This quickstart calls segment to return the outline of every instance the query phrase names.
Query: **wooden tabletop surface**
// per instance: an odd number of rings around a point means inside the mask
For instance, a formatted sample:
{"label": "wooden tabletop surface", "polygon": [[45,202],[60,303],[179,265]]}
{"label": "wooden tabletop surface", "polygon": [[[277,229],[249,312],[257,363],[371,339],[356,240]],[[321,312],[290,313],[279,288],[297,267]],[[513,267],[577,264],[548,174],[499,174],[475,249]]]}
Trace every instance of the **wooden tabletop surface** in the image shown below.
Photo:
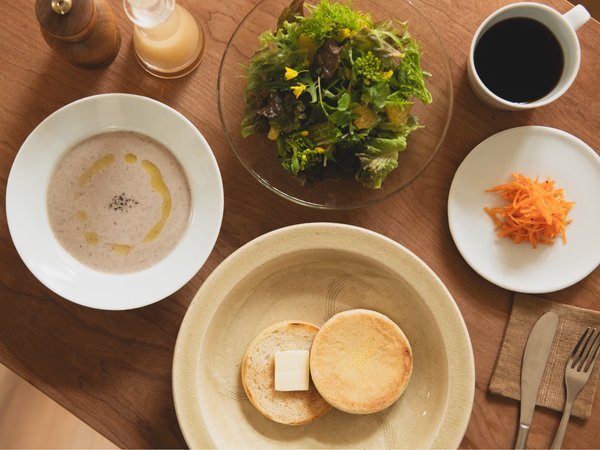
{"label": "wooden tabletop surface", "polygon": [[[437,29],[448,51],[455,93],[454,111],[448,134],[433,162],[411,186],[381,204],[353,211],[331,212],[310,209],[283,200],[260,185],[242,166],[227,145],[216,110],[217,68],[228,40],[239,21],[258,0],[197,1],[179,0],[200,19],[207,36],[207,49],[200,67],[192,75],[173,82],[150,77],[137,65],[132,52],[130,25],[118,0],[111,0],[123,38],[120,53],[112,65],[100,70],[78,69],[56,58],[40,36],[32,0],[3,10],[0,24],[0,361],[121,447],[185,447],[176,417],[171,390],[171,363],[178,330],[189,303],[207,276],[232,252],[249,241],[269,231],[297,223],[327,221],[352,224],[380,232],[412,250],[434,270],[452,293],[465,319],[473,345],[476,370],[475,398],[470,422],[461,446],[467,448],[504,448],[513,446],[518,418],[518,403],[489,394],[487,389],[511,306],[513,293],[489,283],[474,272],[460,256],[449,233],[446,209],[449,187],[457,167],[473,147],[492,134],[511,127],[531,124],[555,127],[575,135],[598,151],[600,144],[600,23],[591,20],[578,31],[582,49],[582,64],[577,80],[563,98],[546,107],[528,112],[501,112],[486,107],[475,98],[467,83],[465,64],[470,40],[479,23],[507,0],[422,0],[417,3]],[[122,92],[149,96],[176,108],[194,123],[210,143],[222,172],[225,195],[225,213],[218,241],[206,264],[188,284],[167,299],[147,307],[123,312],[96,311],[66,301],[45,288],[25,267],[12,243],[7,226],[5,207],[6,182],[13,160],[25,138],[49,114],[68,103],[92,94]],[[596,271],[573,287],[546,295],[555,301],[600,310],[600,271]],[[600,447],[600,395],[596,395],[593,415],[588,421],[571,420],[564,444],[570,448]],[[549,447],[560,414],[537,408],[528,444],[530,448]],[[563,0],[545,1],[563,13],[571,6]]]}

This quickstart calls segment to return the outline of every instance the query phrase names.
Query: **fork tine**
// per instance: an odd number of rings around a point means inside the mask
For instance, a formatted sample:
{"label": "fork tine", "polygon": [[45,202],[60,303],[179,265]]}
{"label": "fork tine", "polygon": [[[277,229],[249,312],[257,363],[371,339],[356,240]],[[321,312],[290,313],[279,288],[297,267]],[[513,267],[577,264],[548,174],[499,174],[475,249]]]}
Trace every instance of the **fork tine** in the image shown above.
{"label": "fork tine", "polygon": [[566,399],[562,418],[551,446],[552,449],[560,449],[561,447],[571,412],[572,407],[575,400],[589,379],[597,357],[599,353],[600,343],[600,332],[596,333],[596,328],[588,327],[581,335],[570,356],[565,368],[564,380],[566,389]]}
{"label": "fork tine", "polygon": [[[579,340],[573,350],[570,357],[570,364],[569,364],[572,369],[579,363],[583,351],[580,352],[580,348],[585,341],[586,337],[589,339],[588,334],[591,331],[589,326],[581,336]],[[584,345],[584,348],[587,343],[587,340]]]}
{"label": "fork tine", "polygon": [[590,347],[585,366],[584,371],[587,372],[594,366],[600,347],[600,332],[599,330]]}
{"label": "fork tine", "polygon": [[[576,364],[576,370],[580,372],[582,369],[590,353],[591,345],[593,341],[594,334],[596,330],[588,327],[586,333],[587,337],[583,346],[580,350],[578,357],[578,361]],[[587,332],[589,330],[589,335]]]}

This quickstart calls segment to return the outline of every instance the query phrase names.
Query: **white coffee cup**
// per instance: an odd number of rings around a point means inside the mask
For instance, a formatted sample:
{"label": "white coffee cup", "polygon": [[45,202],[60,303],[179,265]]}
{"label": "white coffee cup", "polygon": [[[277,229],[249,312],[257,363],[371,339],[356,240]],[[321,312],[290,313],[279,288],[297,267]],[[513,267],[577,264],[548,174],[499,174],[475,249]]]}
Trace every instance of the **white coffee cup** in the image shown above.
{"label": "white coffee cup", "polygon": [[[580,63],[580,48],[576,30],[590,19],[590,13],[581,5],[577,5],[563,15],[547,5],[529,2],[512,3],[497,10],[485,19],[476,31],[471,44],[467,65],[468,80],[475,94],[485,103],[496,108],[508,110],[523,110],[535,108],[546,105],[557,99],[566,92],[576,78]],[[535,101],[519,103],[507,100],[497,95],[487,88],[480,78],[475,67],[474,56],[475,50],[482,35],[494,25],[504,20],[519,17],[534,19],[546,26],[556,37],[562,49],[564,60],[564,64],[562,74],[556,86],[545,96]]]}

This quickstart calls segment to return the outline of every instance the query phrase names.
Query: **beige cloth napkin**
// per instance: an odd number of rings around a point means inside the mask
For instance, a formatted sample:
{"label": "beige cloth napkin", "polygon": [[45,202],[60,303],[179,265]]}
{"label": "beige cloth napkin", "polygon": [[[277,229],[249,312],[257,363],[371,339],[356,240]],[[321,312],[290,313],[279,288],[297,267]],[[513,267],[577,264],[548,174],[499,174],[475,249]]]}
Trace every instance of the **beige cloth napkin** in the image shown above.
{"label": "beige cloth napkin", "polygon": [[[563,411],[565,398],[564,377],[565,366],[571,352],[586,327],[600,327],[600,311],[596,311],[579,308],[550,301],[541,297],[515,293],[511,312],[501,347],[492,376],[489,387],[490,392],[516,400],[520,400],[520,379],[522,358],[529,333],[540,316],[549,310],[555,312],[561,317],[539,390],[537,404],[558,411]],[[600,360],[595,366],[589,380],[576,399],[572,411],[573,416],[585,419],[590,417],[597,384],[600,377]]]}

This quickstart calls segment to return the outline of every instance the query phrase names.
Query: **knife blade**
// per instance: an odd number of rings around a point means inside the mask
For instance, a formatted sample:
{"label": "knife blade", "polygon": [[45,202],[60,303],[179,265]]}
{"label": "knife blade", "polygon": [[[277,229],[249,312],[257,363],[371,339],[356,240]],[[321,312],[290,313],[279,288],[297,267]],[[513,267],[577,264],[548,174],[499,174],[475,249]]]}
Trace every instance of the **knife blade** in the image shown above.
{"label": "knife blade", "polygon": [[547,361],[557,329],[559,321],[559,316],[554,312],[547,312],[538,319],[529,335],[523,356],[521,372],[521,395],[519,429],[515,445],[515,449],[524,449],[526,444],[533,414],[536,404],[539,388],[545,369]]}

